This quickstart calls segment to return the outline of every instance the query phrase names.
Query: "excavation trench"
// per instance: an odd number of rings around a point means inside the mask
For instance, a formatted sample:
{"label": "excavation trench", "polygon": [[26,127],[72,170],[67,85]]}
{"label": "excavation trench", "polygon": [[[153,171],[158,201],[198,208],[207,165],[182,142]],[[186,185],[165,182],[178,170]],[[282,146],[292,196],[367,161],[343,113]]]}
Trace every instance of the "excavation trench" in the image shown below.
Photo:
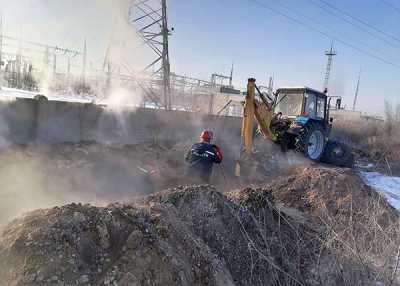
{"label": "excavation trench", "polygon": [[[192,143],[188,140],[183,142],[161,141],[122,146],[93,143],[78,143],[22,145],[14,145],[0,151],[0,180],[1,192],[0,225],[27,211],[75,202],[88,203],[98,206],[103,206],[112,202],[125,202],[135,197],[147,195],[180,185],[190,185],[200,183],[184,176],[184,158]],[[267,182],[280,175],[282,170],[293,164],[299,164],[303,161],[283,160],[277,161],[274,156],[266,152],[259,156],[257,167],[246,177],[238,178],[234,175],[236,154],[223,146],[225,155],[224,162],[220,165],[215,165],[211,179],[211,184],[217,186],[220,191],[227,191],[254,184]]]}
{"label": "excavation trench", "polygon": [[[281,153],[278,147],[260,138],[256,139],[256,151],[251,169],[245,169],[240,179],[233,176],[240,149],[240,119],[175,112],[140,110],[111,113],[96,106],[73,105],[65,103],[41,103],[31,118],[22,118],[16,111],[22,108],[28,110],[38,102],[13,102],[3,117],[6,124],[3,147],[0,152],[0,285],[129,285],[283,285],[371,285],[375,282],[397,285],[396,255],[399,242],[398,214],[381,195],[366,185],[352,170],[326,167],[305,161],[299,154]],[[212,129],[216,135],[215,142],[222,147],[225,157],[222,166],[215,166],[210,186],[202,186],[183,175],[185,154],[203,129]]]}

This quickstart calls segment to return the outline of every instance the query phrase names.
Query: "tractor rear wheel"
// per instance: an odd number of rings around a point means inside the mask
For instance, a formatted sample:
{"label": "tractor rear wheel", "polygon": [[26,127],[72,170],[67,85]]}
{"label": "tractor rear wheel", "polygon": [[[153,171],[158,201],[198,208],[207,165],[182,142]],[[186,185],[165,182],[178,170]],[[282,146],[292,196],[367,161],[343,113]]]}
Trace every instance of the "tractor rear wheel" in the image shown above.
{"label": "tractor rear wheel", "polygon": [[343,167],[352,168],[354,164],[354,157],[353,155],[350,147],[340,142],[331,140],[333,141],[328,141],[323,157],[322,156],[321,161],[325,163],[334,165],[339,167]]}
{"label": "tractor rear wheel", "polygon": [[318,124],[308,124],[299,136],[298,141],[298,147],[300,147],[300,151],[304,153],[306,157],[314,161],[319,161],[322,156],[323,155],[326,143],[325,140],[325,132],[323,128]]}

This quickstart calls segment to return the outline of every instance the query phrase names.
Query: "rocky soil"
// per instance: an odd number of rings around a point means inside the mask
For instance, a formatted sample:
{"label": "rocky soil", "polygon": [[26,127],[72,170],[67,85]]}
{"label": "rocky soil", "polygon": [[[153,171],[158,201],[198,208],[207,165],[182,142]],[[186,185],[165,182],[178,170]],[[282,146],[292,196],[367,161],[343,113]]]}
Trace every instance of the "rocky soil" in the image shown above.
{"label": "rocky soil", "polygon": [[125,204],[112,204],[104,207],[76,204],[31,212],[13,221],[2,230],[0,236],[0,281],[5,285],[387,285],[399,283],[396,266],[396,252],[399,242],[397,232],[399,225],[398,213],[378,194],[364,184],[349,170],[313,166],[295,169],[294,173],[257,189],[249,188],[224,194],[210,186],[179,187],[134,200]]}

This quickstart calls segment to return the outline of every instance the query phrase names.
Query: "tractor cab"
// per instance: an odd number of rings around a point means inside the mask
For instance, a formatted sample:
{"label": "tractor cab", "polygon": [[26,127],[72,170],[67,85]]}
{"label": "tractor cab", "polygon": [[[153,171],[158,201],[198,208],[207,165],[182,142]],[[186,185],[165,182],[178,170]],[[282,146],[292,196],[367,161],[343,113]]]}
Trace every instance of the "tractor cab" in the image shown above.
{"label": "tractor cab", "polygon": [[306,87],[291,87],[289,88],[281,88],[276,91],[277,95],[274,110],[274,114],[280,114],[284,118],[295,120],[303,123],[304,125],[309,119],[328,123],[327,104],[327,95],[316,90]]}
{"label": "tractor cab", "polygon": [[327,95],[323,93],[307,87],[292,87],[290,88],[281,88],[276,91],[276,96],[274,104],[273,116],[270,127],[272,131],[276,136],[278,142],[284,150],[289,149],[297,149],[304,153],[311,159],[316,161],[320,159],[324,151],[330,133],[331,127],[330,123],[328,119]]}

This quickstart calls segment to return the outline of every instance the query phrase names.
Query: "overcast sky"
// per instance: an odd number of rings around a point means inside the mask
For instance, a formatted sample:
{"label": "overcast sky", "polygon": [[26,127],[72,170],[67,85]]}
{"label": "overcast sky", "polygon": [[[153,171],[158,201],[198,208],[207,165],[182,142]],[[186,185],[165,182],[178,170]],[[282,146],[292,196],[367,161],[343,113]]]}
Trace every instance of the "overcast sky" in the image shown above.
{"label": "overcast sky", "polygon": [[[359,70],[362,69],[359,109],[371,113],[382,114],[384,99],[400,103],[400,0],[257,0],[183,0],[168,0],[169,23],[175,30],[170,40],[171,67],[174,72],[209,80],[211,73],[229,73],[233,61],[235,66],[234,83],[236,87],[244,87],[248,77],[255,77],[260,84],[266,84],[269,76],[274,74],[276,86],[305,85],[318,89],[322,89],[326,60],[323,52],[330,47],[332,37],[336,39],[334,44],[338,54],[333,63],[330,89],[332,93],[343,96],[348,107],[352,105]],[[151,54],[143,48],[137,48],[141,41],[119,20],[127,16],[126,0],[0,0],[0,9],[3,19],[5,33],[13,36],[82,51],[84,38],[87,37],[91,66],[101,66],[109,40],[121,42],[122,37],[129,43],[114,51],[120,55],[119,60],[127,62],[134,67],[147,63]],[[346,21],[333,16],[334,10],[322,2],[330,4],[341,10],[340,14]],[[345,16],[343,12],[360,19],[370,27]],[[294,22],[278,12],[299,20]],[[255,2],[263,3],[275,11],[270,10]],[[315,29],[329,36],[324,36]]]}

